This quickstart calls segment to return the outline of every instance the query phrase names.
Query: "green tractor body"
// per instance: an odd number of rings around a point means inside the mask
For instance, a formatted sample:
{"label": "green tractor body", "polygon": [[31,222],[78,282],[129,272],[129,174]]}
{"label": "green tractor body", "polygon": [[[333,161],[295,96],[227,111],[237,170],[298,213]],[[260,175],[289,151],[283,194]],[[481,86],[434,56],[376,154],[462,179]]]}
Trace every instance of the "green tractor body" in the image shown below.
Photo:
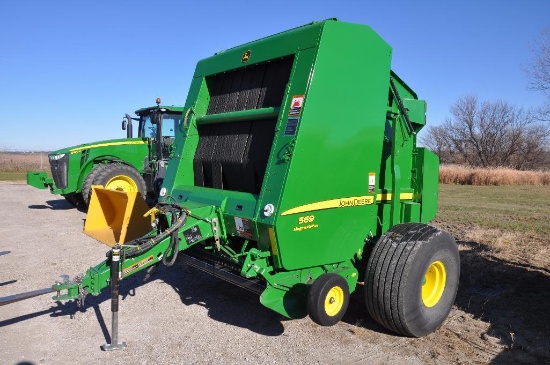
{"label": "green tractor body", "polygon": [[[32,186],[41,189],[49,188],[52,193],[62,195],[73,204],[87,207],[92,184],[106,185],[112,189],[124,191],[138,191],[145,197],[153,197],[161,185],[170,155],[175,148],[173,144],[176,132],[182,117],[182,107],[166,106],[156,106],[137,110],[138,118],[133,118],[126,114],[123,124],[123,129],[127,131],[127,138],[101,141],[83,144],[54,151],[48,154],[51,170],[51,178],[44,172],[27,172],[27,183]],[[137,138],[132,136],[132,120],[139,121]]]}
{"label": "green tractor body", "polygon": [[[452,236],[424,223],[434,218],[437,209],[438,159],[432,152],[416,146],[416,134],[425,124],[426,105],[391,69],[392,48],[368,26],[329,20],[310,24],[220,52],[197,63],[185,106],[186,114],[176,138],[176,151],[170,161],[154,214],[154,228],[143,236],[143,227],[151,227],[151,216],[139,223],[126,224],[130,217],[140,216],[119,192],[96,191],[99,204],[90,205],[85,232],[112,246],[121,245],[120,277],[124,278],[162,262],[170,267],[178,257],[188,264],[260,293],[261,304],[291,319],[308,315],[319,325],[333,325],[343,317],[351,295],[362,282],[369,314],[387,328],[405,335],[422,336],[438,328],[448,314],[455,297],[459,272],[458,252]],[[96,295],[109,284],[113,261],[109,259],[88,270],[78,283],[68,282],[53,287],[68,293],[54,297],[59,300],[80,298],[83,291]],[[107,234],[114,236],[108,243],[103,237]]]}

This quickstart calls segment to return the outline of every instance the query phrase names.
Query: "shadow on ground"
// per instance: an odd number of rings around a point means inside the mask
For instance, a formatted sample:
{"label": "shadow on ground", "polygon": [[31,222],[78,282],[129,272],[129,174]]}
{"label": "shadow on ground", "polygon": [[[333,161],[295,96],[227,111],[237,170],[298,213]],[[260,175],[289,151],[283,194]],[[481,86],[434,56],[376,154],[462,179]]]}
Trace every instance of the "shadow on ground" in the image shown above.
{"label": "shadow on ground", "polygon": [[537,267],[519,262],[506,261],[495,256],[486,244],[468,241],[458,241],[461,246],[461,279],[456,304],[462,310],[491,325],[485,335],[498,338],[505,348],[491,363],[498,364],[523,363],[528,364],[550,364],[550,272],[547,268]]}
{"label": "shadow on ground", "polygon": [[30,205],[27,207],[30,209],[41,210],[43,209],[60,210],[77,209],[76,206],[70,203],[64,199],[57,199],[55,200],[50,200],[46,201],[46,205],[42,204]]}
{"label": "shadow on ground", "polygon": [[165,269],[159,278],[173,287],[175,291],[179,294],[184,305],[198,305],[208,309],[208,316],[217,321],[240,327],[265,336],[279,336],[285,331],[282,322],[285,318],[261,305],[259,295],[246,290],[183,264],[179,264],[177,269]]}

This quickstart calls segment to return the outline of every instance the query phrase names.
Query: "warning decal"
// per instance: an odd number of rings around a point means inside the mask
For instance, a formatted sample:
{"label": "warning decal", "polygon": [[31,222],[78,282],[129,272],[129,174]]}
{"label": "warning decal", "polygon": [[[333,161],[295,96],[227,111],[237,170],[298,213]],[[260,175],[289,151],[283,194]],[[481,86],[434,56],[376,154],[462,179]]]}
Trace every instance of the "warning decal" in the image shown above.
{"label": "warning decal", "polygon": [[252,236],[252,228],[250,220],[244,218],[236,217],[235,218],[235,222],[237,234],[242,237],[249,238],[253,237]]}
{"label": "warning decal", "polygon": [[368,191],[369,193],[373,193],[375,192],[376,178],[376,174],[373,172],[369,172],[369,177],[368,186],[369,184]]}
{"label": "warning decal", "polygon": [[287,123],[286,125],[284,134],[288,136],[291,135],[295,135],[296,133],[297,128],[299,120],[299,118],[297,117],[290,117],[287,119]]}
{"label": "warning decal", "polygon": [[304,95],[297,95],[293,96],[289,112],[290,117],[291,116],[296,116],[301,114],[303,104],[304,100]]}
{"label": "warning decal", "polygon": [[183,232],[184,237],[187,244],[190,245],[202,239],[203,238],[199,227],[197,226],[193,226]]}

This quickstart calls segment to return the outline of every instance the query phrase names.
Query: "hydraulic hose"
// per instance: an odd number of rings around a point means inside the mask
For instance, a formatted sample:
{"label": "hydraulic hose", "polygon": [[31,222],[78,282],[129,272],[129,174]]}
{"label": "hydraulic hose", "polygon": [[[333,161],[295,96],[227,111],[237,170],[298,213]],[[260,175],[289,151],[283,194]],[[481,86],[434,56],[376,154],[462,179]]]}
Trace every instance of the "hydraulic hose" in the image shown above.
{"label": "hydraulic hose", "polygon": [[399,94],[396,86],[394,82],[392,77],[390,77],[390,86],[392,93],[393,93],[399,110],[403,116],[410,134],[415,135],[416,135],[416,133],[413,126],[408,113]]}
{"label": "hydraulic hose", "polygon": [[159,211],[165,214],[171,211],[172,215],[172,225],[163,231],[159,235],[152,237],[141,237],[133,240],[127,243],[126,246],[132,246],[124,251],[124,258],[130,258],[139,255],[148,250],[169,236],[172,236],[170,244],[168,249],[165,253],[165,255],[175,246],[178,240],[178,231],[186,222],[189,212],[184,208],[176,204],[160,203],[156,206],[160,206]]}
{"label": "hydraulic hose", "polygon": [[[177,258],[179,250],[178,247],[179,240],[178,235],[178,230],[173,230],[170,235],[170,244],[163,256],[162,261],[165,266],[171,267],[175,262]],[[171,214],[172,222],[171,227],[177,224],[178,218],[176,212],[172,211],[172,216]],[[184,211],[181,216],[184,216],[183,222],[185,222],[187,217],[186,213]],[[170,252],[172,252],[170,259],[169,258]]]}

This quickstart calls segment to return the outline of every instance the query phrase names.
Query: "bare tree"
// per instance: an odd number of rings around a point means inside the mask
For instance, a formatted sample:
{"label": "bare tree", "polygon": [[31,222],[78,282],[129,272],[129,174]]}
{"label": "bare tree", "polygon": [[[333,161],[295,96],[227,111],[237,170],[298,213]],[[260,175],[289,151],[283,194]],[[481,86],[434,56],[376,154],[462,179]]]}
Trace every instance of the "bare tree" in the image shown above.
{"label": "bare tree", "polygon": [[487,102],[479,102],[476,96],[468,95],[457,100],[450,110],[452,117],[445,120],[441,125],[428,128],[427,132],[422,138],[422,143],[439,155],[442,162],[466,164],[471,166],[490,167],[509,167],[517,169],[531,169],[544,167],[547,146],[550,141],[550,126],[533,118],[532,114],[520,108],[515,107],[503,101]]}
{"label": "bare tree", "polygon": [[535,41],[532,47],[533,57],[524,67],[526,73],[529,80],[529,89],[540,92],[545,96],[545,103],[539,108],[537,117],[542,120],[550,121],[550,26],[541,32]]}

